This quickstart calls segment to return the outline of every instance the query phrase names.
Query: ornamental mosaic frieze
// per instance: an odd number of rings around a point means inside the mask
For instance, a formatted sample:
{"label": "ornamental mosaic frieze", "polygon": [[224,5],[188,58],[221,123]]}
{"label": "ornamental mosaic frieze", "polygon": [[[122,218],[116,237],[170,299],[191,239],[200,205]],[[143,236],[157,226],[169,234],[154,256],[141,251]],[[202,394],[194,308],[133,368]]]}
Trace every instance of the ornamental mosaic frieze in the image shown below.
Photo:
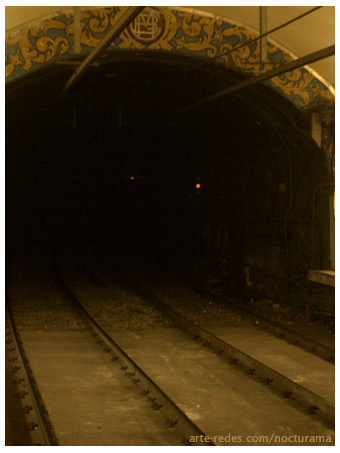
{"label": "ornamental mosaic frieze", "polygon": [[[183,11],[162,7],[157,8],[147,7],[110,46],[111,50],[146,50],[169,52],[209,59],[213,58],[238,45],[256,37],[255,34],[244,28],[221,19],[203,16]],[[73,14],[62,14],[21,30],[15,34],[7,34],[6,39],[6,81],[11,81],[33,70],[37,70],[43,66],[74,55]],[[325,85],[305,69],[301,68],[273,78],[265,83],[287,98],[300,109],[318,103],[334,103],[334,97]],[[220,58],[229,68],[256,74],[269,70],[292,59],[289,55],[269,42],[267,50],[268,63],[260,63],[259,46],[256,42]],[[102,39],[108,31],[124,12],[127,7],[111,7],[81,11],[81,48],[83,54],[89,53]]]}

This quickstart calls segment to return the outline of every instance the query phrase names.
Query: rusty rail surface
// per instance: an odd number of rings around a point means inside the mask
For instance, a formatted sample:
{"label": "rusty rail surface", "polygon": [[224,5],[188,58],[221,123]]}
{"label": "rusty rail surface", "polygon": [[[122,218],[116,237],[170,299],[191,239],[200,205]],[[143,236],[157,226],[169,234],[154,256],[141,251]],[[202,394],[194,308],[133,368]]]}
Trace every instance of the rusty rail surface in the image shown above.
{"label": "rusty rail surface", "polygon": [[248,310],[242,306],[234,299],[217,295],[204,288],[200,287],[194,283],[183,278],[180,278],[196,292],[204,297],[208,298],[216,303],[230,306],[234,311],[244,315],[256,321],[256,326],[270,333],[275,336],[316,355],[326,361],[335,364],[335,353],[334,349],[317,341],[296,332],[275,322],[271,321],[260,315]]}
{"label": "rusty rail surface", "polygon": [[[96,322],[77,299],[60,274],[59,275],[59,282],[65,293],[75,304],[89,323],[91,327],[102,343],[106,345],[106,351],[112,355],[112,360],[117,362],[126,374],[136,384],[140,387],[140,394],[147,397],[152,404],[152,408],[162,410],[167,419],[167,425],[170,427],[176,426],[183,434],[185,443],[192,445],[214,446],[215,445],[206,434],[202,432],[199,428],[157,385],[124,351]],[[190,442],[190,438],[196,438],[195,442]]]}
{"label": "rusty rail surface", "polygon": [[9,361],[13,363],[12,372],[15,376],[15,384],[18,388],[18,397],[22,399],[23,413],[25,419],[26,427],[32,441],[32,446],[58,446],[59,444],[42,398],[40,394],[27,358],[14,320],[10,309],[8,296],[6,296],[6,351],[10,357]]}
{"label": "rusty rail surface", "polygon": [[265,384],[280,392],[283,397],[292,399],[306,408],[310,414],[317,414],[334,426],[335,420],[335,407],[326,400],[274,370],[234,347],[183,316],[164,303],[154,294],[148,291],[135,281],[132,281],[130,277],[127,277],[130,287],[139,295],[151,303],[158,309],[175,321],[179,326],[194,337],[194,339],[203,341],[205,346],[209,346],[228,362],[237,365],[245,371],[249,376],[253,376]]}

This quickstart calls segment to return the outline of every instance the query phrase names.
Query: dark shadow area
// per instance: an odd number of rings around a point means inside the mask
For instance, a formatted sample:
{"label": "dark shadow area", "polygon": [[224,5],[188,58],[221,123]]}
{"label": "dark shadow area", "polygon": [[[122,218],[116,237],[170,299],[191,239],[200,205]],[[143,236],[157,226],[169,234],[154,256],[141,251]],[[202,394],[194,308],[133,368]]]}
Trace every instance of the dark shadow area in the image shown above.
{"label": "dark shadow area", "polygon": [[302,114],[266,86],[255,86],[233,94],[199,110],[181,113],[180,108],[242,79],[244,75],[215,66],[187,71],[193,60],[159,54],[152,55],[129,52],[106,56],[90,69],[71,92],[62,97],[61,92],[74,67],[71,63],[50,67],[8,87],[6,102],[6,243],[9,259],[13,251],[20,248],[56,250],[61,247],[93,248],[131,261],[138,258],[138,265],[211,271],[211,268],[235,289],[249,289],[266,292],[270,296],[285,293],[288,281],[306,286],[307,271],[311,266],[328,262],[327,237],[322,235],[316,213],[322,212],[322,229],[328,217],[328,196],[330,180],[326,158],[310,137],[308,130],[308,114]]}

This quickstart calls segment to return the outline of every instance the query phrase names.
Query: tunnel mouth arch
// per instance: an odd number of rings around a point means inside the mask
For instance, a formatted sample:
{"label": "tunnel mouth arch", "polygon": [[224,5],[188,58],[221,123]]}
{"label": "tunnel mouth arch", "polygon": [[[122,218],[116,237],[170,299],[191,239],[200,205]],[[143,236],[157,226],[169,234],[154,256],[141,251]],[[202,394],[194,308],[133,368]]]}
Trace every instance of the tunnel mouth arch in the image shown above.
{"label": "tunnel mouth arch", "polygon": [[[235,23],[230,19],[183,7],[177,8],[147,6],[110,46],[110,50],[122,51],[129,50],[164,52],[181,55],[201,57],[211,61],[217,58],[226,65],[250,74],[262,72],[289,61],[297,57],[274,41],[269,40],[267,44],[267,63],[261,63],[259,41],[252,41],[256,36],[256,32],[240,22]],[[91,9],[87,7],[80,10],[80,51],[75,52],[75,35],[76,19],[71,9],[56,11],[51,16],[47,16],[6,31],[6,80],[9,81],[54,62],[64,61],[75,53],[88,54],[104,37],[112,25],[120,19],[128,7],[110,7]],[[310,68],[306,67],[273,79],[266,82],[299,108],[307,107],[313,104],[334,102],[334,90],[325,80]],[[239,51],[234,51],[223,56],[226,49],[233,49],[241,43],[246,45]]]}
{"label": "tunnel mouth arch", "polygon": [[[218,65],[186,71],[202,59],[159,52],[114,51],[101,58],[65,98],[60,95],[63,86],[73,70],[72,59],[63,64],[53,64],[7,84],[6,114],[9,200],[9,243],[16,241],[23,220],[30,223],[28,238],[39,237],[49,229],[53,237],[61,231],[69,234],[76,224],[75,230],[103,234],[103,223],[112,224],[123,213],[128,219],[116,225],[116,231],[131,230],[124,239],[129,244],[135,234],[151,248],[149,229],[152,235],[161,237],[155,247],[167,252],[176,244],[184,249],[189,244],[187,254],[191,256],[197,248],[205,251],[202,259],[216,261],[227,268],[231,279],[239,283],[245,281],[245,268],[260,266],[277,277],[272,292],[280,292],[286,280],[297,274],[305,284],[306,265],[302,265],[304,254],[312,262],[321,249],[311,250],[311,226],[308,222],[313,215],[314,191],[321,185],[329,184],[331,180],[326,156],[321,154],[310,136],[308,128],[308,112],[302,112],[268,86],[260,85],[232,95],[195,112],[176,114],[178,108],[247,77],[243,73]],[[119,189],[128,208],[124,211],[118,203],[99,225],[93,220],[111,199],[98,203],[106,189],[111,193]],[[71,200],[72,211],[81,211],[87,220],[85,227],[59,200]],[[178,217],[174,222],[170,210],[160,211],[170,192]],[[146,220],[140,229],[139,221],[146,212],[152,217],[154,206],[161,212],[153,225]],[[140,189],[131,192],[131,181],[135,181],[149,198],[147,209],[142,199],[135,200]],[[198,182],[201,186],[199,193],[194,189]],[[83,196],[86,201],[85,206],[78,201]],[[53,217],[58,209],[65,212]],[[71,199],[72,189],[78,194]],[[159,191],[158,199],[151,193]],[[184,197],[185,203],[175,198]],[[299,220],[293,219],[297,211]],[[312,155],[313,165],[308,164]],[[20,196],[25,199],[22,207]]]}
{"label": "tunnel mouth arch", "polygon": [[[117,51],[112,49],[94,63],[89,71],[68,96],[63,96],[62,91],[64,84],[77,66],[85,57],[70,57],[61,61],[49,63],[41,68],[23,75],[19,79],[9,80],[6,84],[6,101],[8,108],[26,95],[29,95],[29,91],[37,93],[35,100],[39,100],[43,104],[46,97],[51,103],[61,104],[69,99],[89,95],[89,86],[96,94],[100,92],[101,84],[106,84],[105,89],[111,85],[122,83],[130,83],[129,89],[133,90],[139,78],[141,82],[140,86],[151,87],[159,90],[158,98],[164,97],[174,105],[166,104],[162,112],[165,115],[183,115],[181,109],[192,102],[200,99],[228,86],[251,77],[238,68],[226,66],[222,63],[206,64],[207,60],[201,57],[150,51]],[[259,109],[264,116],[263,120],[273,121],[274,109],[278,118],[277,127],[283,124],[283,118],[289,122],[289,126],[298,127],[303,134],[303,129],[307,130],[305,118],[311,110],[298,109],[280,94],[263,83],[255,87],[249,87],[239,93],[229,95],[209,104],[203,109],[196,109],[196,112],[217,110],[226,106],[247,103],[248,108],[254,105],[253,111],[259,108],[261,103],[265,107],[269,103],[267,118],[265,112],[267,108]],[[152,76],[158,80],[159,85],[152,86]],[[45,89],[45,96],[39,96],[38,91]],[[169,71],[168,78],[162,83],[162,78],[166,76]],[[137,78],[133,71],[136,71],[140,67]],[[283,112],[281,117],[279,111]]]}

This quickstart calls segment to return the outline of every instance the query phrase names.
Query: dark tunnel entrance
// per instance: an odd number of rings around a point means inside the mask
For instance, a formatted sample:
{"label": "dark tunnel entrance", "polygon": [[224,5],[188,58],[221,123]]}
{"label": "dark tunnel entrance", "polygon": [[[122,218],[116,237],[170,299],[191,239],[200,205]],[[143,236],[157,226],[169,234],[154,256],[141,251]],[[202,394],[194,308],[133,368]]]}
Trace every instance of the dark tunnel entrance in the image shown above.
{"label": "dark tunnel entrance", "polygon": [[155,263],[171,266],[214,268],[235,289],[266,291],[269,296],[284,295],[288,281],[296,290],[306,285],[308,269],[325,266],[329,259],[327,228],[329,219],[328,202],[331,181],[326,160],[309,135],[309,113],[302,113],[266,86],[249,87],[198,110],[180,114],[180,108],[242,79],[245,75],[217,66],[195,67],[196,60],[159,54],[122,52],[114,56],[107,55],[99,60],[67,96],[61,96],[61,90],[73,71],[72,61],[40,71],[7,87],[6,108],[6,243],[8,254],[21,247],[56,249],[62,247],[97,248],[111,254],[142,260],[143,265]]}

